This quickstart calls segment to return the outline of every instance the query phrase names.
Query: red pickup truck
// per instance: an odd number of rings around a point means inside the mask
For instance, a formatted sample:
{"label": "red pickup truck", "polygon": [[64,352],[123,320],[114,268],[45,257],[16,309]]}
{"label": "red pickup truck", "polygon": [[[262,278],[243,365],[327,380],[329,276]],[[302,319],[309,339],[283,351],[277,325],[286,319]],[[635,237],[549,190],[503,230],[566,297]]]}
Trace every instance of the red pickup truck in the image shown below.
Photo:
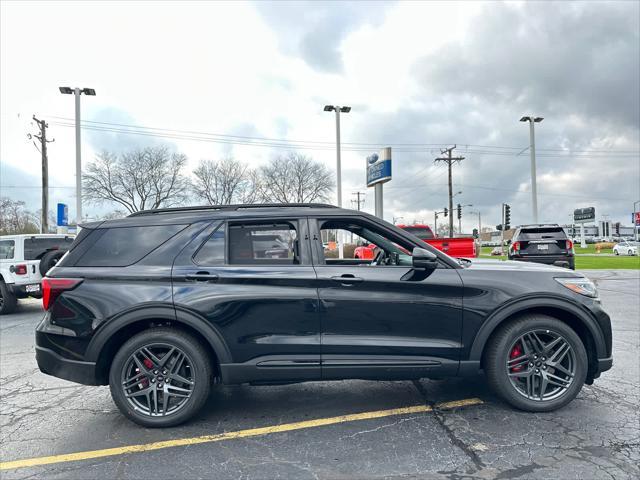
{"label": "red pickup truck", "polygon": [[[422,224],[405,225],[399,224],[398,227],[416,236],[423,241],[442,251],[452,257],[459,258],[473,258],[477,256],[477,252],[475,240],[469,237],[451,238],[439,238],[434,235],[430,227]],[[354,258],[366,260],[374,258],[374,251],[376,246],[373,244],[357,247],[354,251]]]}

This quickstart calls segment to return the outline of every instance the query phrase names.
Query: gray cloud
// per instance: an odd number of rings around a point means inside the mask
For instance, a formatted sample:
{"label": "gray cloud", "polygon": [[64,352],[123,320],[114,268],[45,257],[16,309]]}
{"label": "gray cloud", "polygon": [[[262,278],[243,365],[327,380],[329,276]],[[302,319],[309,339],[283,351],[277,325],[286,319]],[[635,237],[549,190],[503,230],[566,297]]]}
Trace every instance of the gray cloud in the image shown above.
{"label": "gray cloud", "polygon": [[[536,129],[540,221],[566,222],[574,208],[594,205],[598,215],[609,214],[612,220],[628,223],[633,201],[640,197],[639,62],[640,54],[638,2],[599,3],[531,2],[518,7],[502,4],[490,4],[473,22],[464,42],[449,44],[416,62],[414,74],[418,84],[423,86],[419,96],[391,115],[380,115],[372,111],[360,116],[355,108],[351,116],[354,125],[352,141],[402,143],[458,143],[456,153],[467,158],[454,168],[454,191],[462,190],[461,203],[471,203],[482,211],[485,225],[499,223],[501,202],[511,203],[514,223],[531,222],[529,152],[473,146],[478,145],[520,147],[525,150],[529,143],[528,126],[518,121],[523,114],[535,114],[546,118]],[[423,152],[394,152],[394,179],[386,187],[385,201],[390,211],[407,212],[441,209],[447,202],[447,185],[443,167],[430,166],[439,151],[428,146]],[[543,149],[589,150],[582,158],[557,157],[560,152]],[[348,177],[361,184],[364,164],[355,169]],[[633,155],[617,156],[601,151],[609,149],[632,151]]]}
{"label": "gray cloud", "polygon": [[384,17],[384,13],[390,2],[365,1],[351,2],[325,2],[309,1],[287,2],[265,2],[257,1],[254,6],[277,33],[281,49],[286,53],[300,56],[308,65],[317,70],[335,73],[343,71],[343,64],[339,48],[342,41],[348,33],[367,23],[379,23]]}

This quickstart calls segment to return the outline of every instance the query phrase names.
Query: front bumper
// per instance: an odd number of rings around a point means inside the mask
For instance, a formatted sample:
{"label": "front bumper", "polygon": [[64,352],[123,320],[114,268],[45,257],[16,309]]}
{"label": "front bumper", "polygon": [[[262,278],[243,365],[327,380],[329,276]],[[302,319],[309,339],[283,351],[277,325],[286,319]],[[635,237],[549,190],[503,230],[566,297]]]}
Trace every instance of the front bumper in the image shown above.
{"label": "front bumper", "polygon": [[36,346],[36,360],[39,368],[43,373],[74,382],[87,385],[98,385],[96,378],[96,364],[92,362],[81,361],[64,358],[50,349],[39,346]]}

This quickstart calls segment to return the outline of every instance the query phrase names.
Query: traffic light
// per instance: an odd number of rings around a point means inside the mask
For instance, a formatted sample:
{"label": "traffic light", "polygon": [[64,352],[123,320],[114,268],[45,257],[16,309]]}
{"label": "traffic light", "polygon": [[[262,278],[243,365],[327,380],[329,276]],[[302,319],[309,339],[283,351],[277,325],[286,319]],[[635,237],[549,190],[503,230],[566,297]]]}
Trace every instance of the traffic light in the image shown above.
{"label": "traffic light", "polygon": [[510,205],[506,204],[504,206],[504,218],[505,230],[509,230],[510,228],[510,218],[511,220],[510,211]]}
{"label": "traffic light", "polygon": [[457,218],[460,219],[461,219],[462,213],[462,208],[461,204],[458,204],[457,207]]}
{"label": "traffic light", "polygon": [[472,234],[474,236],[472,237],[477,239],[479,237],[479,233],[477,228],[474,228]]}
{"label": "traffic light", "polygon": [[616,236],[620,236],[620,222],[616,222],[615,226],[615,230]]}
{"label": "traffic light", "polygon": [[448,210],[445,206],[444,211],[444,217],[447,217],[448,215]]}
{"label": "traffic light", "polygon": [[496,225],[496,230],[501,231],[503,226],[502,224],[498,224],[500,225]]}

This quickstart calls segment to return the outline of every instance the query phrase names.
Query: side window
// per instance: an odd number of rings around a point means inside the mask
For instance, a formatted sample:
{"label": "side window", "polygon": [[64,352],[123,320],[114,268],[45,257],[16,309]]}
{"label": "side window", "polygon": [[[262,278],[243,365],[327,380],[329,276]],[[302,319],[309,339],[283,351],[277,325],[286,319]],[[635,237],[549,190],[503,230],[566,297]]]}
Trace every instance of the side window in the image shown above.
{"label": "side window", "polygon": [[15,250],[15,240],[2,240],[0,243],[0,259],[13,259]]}
{"label": "side window", "polygon": [[229,255],[228,264],[250,264],[275,265],[300,264],[300,256],[297,228],[292,221],[274,224],[254,223],[234,224],[230,225],[228,231]]}
{"label": "side window", "polygon": [[201,265],[220,265],[224,264],[225,256],[225,228],[224,224],[221,224],[200,248],[196,253],[193,259],[196,264]]}
{"label": "side window", "polygon": [[[408,266],[412,265],[411,254],[413,246],[400,237],[391,236],[376,226],[351,220],[338,219],[321,221],[319,225],[323,248],[324,263],[332,265],[390,266]],[[343,258],[339,258],[339,243],[341,239],[343,244]]]}
{"label": "side window", "polygon": [[135,263],[172,237],[186,226],[183,225],[168,225],[164,226],[153,226],[119,227],[111,228],[101,235],[76,263],[77,266],[112,266],[116,267],[127,266]]}

